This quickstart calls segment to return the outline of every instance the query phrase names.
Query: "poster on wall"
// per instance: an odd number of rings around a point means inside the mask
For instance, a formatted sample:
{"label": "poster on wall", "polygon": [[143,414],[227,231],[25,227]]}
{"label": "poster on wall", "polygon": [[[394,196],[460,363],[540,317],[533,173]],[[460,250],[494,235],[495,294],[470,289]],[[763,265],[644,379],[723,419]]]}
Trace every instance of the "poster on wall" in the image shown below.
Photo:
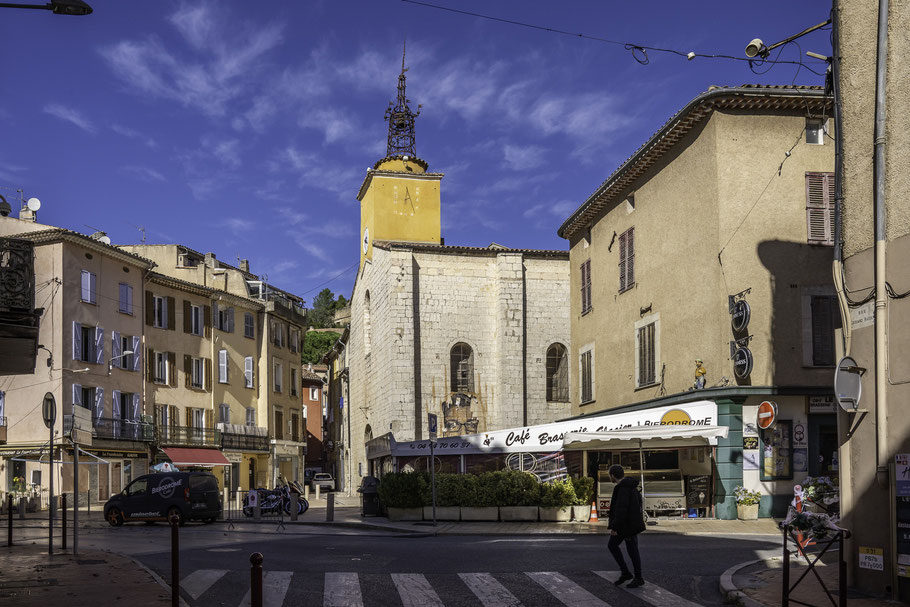
{"label": "poster on wall", "polygon": [[759,470],[759,450],[752,450],[750,451],[743,451],[743,470]]}
{"label": "poster on wall", "polygon": [[747,437],[743,436],[743,450],[758,450],[759,446],[758,438],[757,436],[753,437]]}
{"label": "poster on wall", "polygon": [[775,426],[762,434],[763,450],[762,448],[761,480],[789,480],[793,477],[792,421],[780,420]]}
{"label": "poster on wall", "polygon": [[742,433],[744,438],[749,437],[758,437],[758,427],[754,421],[745,421],[744,419],[743,424]]}
{"label": "poster on wall", "polygon": [[793,468],[795,472],[806,472],[808,469],[808,450],[805,448],[795,448],[793,451]]}
{"label": "poster on wall", "polygon": [[793,427],[793,443],[794,447],[807,447],[807,437],[805,427],[803,423],[797,422]]}

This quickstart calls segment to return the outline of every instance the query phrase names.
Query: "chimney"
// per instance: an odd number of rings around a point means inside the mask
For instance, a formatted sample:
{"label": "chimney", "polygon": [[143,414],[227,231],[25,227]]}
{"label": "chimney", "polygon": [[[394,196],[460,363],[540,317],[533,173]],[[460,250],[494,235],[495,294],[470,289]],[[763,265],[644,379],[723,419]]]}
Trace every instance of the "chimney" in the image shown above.
{"label": "chimney", "polygon": [[204,261],[205,265],[210,268],[215,268],[216,254],[209,252],[205,254]]}
{"label": "chimney", "polygon": [[239,263],[241,271],[248,273],[250,272],[249,260],[247,259],[241,259]]}

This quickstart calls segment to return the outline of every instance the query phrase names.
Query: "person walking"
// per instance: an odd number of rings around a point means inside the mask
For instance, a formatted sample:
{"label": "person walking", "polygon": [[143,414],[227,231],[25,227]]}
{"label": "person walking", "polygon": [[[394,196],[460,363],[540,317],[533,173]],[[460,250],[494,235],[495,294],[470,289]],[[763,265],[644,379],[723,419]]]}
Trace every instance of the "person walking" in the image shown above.
{"label": "person walking", "polygon": [[[638,544],[638,534],[646,529],[643,514],[642,497],[638,490],[638,483],[636,479],[626,478],[624,470],[620,465],[612,465],[609,469],[610,480],[615,483],[609,511],[608,528],[612,531],[607,547],[621,570],[620,577],[613,583],[618,586],[632,579],[627,588],[642,587],[645,583],[642,577],[641,562]],[[620,548],[624,541],[631,560],[634,574],[630,572]]]}

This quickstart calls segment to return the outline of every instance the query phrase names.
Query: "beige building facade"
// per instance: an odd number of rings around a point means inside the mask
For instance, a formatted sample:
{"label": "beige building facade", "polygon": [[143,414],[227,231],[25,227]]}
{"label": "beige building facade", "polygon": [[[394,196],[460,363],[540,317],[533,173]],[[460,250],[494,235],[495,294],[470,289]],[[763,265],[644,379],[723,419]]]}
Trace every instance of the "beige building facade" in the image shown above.
{"label": "beige building facade", "polygon": [[[830,103],[819,88],[807,87],[712,88],[690,102],[603,183],[562,225],[558,233],[569,241],[571,274],[572,409],[576,417],[708,400],[717,405],[717,417],[708,423],[730,428],[715,448],[716,476],[712,477],[715,515],[735,519],[734,488],[740,484],[763,493],[761,515],[782,515],[792,498],[795,483],[823,471],[813,463],[824,457],[826,472],[836,451],[831,382],[836,309],[831,274],[830,214],[825,206],[833,179],[834,145],[826,136]],[[781,422],[773,434],[755,432],[757,406],[766,399],[777,403]],[[596,475],[609,456],[589,452],[587,474]],[[744,327],[732,328],[733,305],[750,308]]]}

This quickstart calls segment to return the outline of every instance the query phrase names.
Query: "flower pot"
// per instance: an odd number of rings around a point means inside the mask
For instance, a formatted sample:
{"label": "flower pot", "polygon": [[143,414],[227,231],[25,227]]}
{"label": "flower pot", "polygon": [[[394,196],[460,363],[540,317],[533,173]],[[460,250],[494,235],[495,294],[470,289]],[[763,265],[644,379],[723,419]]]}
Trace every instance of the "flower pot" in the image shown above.
{"label": "flower pot", "polygon": [[757,504],[747,505],[741,504],[737,504],[737,515],[739,520],[758,520],[758,511],[759,505]]}
{"label": "flower pot", "polygon": [[503,506],[499,508],[500,512],[501,521],[538,521],[538,506],[519,506],[505,507]]}
{"label": "flower pot", "polygon": [[587,522],[590,520],[591,512],[591,505],[590,504],[586,505],[572,505],[572,520],[579,522]]}
{"label": "flower pot", "polygon": [[423,507],[409,508],[404,508],[388,507],[387,510],[389,520],[393,522],[404,521],[419,521],[423,520]]}
{"label": "flower pot", "polygon": [[499,521],[499,507],[461,507],[460,509],[461,521]]}
{"label": "flower pot", "polygon": [[539,520],[543,521],[560,522],[569,522],[571,516],[572,506],[566,506],[564,507],[539,507]]}
{"label": "flower pot", "polygon": [[[448,507],[436,506],[436,520],[449,521],[456,521],[460,520],[460,507]],[[423,520],[433,520],[433,510],[432,506],[425,506],[423,509]]]}

